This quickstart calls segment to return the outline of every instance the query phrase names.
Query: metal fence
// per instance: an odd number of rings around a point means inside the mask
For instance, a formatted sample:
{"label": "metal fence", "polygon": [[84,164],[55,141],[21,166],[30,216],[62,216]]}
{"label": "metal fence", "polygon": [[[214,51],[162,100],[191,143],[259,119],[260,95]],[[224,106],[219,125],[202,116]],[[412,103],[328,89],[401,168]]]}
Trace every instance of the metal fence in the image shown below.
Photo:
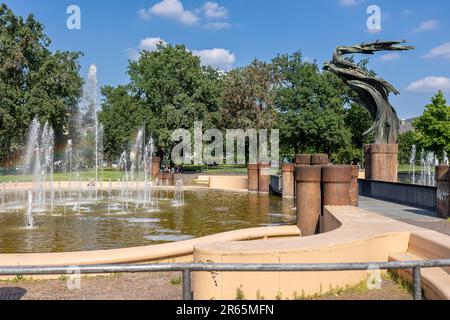
{"label": "metal fence", "polygon": [[329,264],[162,264],[140,265],[110,265],[58,267],[0,267],[0,275],[8,276],[41,275],[51,275],[74,274],[74,269],[81,274],[103,274],[126,273],[165,272],[182,272],[182,287],[184,300],[192,300],[193,296],[191,285],[191,278],[192,272],[301,272],[314,271],[318,272],[329,271],[355,271],[374,270],[374,268],[381,270],[412,270],[413,296],[415,300],[422,300],[421,268],[450,267],[450,259],[447,260],[433,260],[398,262],[347,263]]}
{"label": "metal fence", "polygon": [[437,189],[436,187],[397,183],[377,181],[360,179],[359,182],[359,195],[396,203],[408,205],[433,211],[436,211],[437,207]]}

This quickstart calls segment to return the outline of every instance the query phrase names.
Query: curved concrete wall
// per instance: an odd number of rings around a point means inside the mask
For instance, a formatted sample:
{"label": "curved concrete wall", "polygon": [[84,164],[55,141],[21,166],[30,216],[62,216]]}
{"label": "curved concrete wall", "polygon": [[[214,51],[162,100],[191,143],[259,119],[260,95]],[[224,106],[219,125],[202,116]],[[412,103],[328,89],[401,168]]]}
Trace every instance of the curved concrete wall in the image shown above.
{"label": "curved concrete wall", "polygon": [[208,176],[210,180],[209,187],[210,188],[214,189],[231,190],[247,190],[248,186],[248,178],[245,176]]}
{"label": "curved concrete wall", "polygon": [[59,266],[82,265],[114,264],[127,263],[139,263],[171,259],[175,261],[181,260],[192,261],[193,247],[198,244],[210,242],[239,241],[277,237],[296,236],[300,235],[299,229],[295,226],[279,226],[281,227],[247,229],[229,232],[180,242],[149,246],[119,249],[112,250],[63,253],[23,254],[0,254],[0,266]]}
{"label": "curved concrete wall", "polygon": [[[195,246],[194,255],[195,262],[201,263],[208,261],[219,263],[301,263],[378,262],[389,261],[391,254],[402,252],[407,252],[410,245],[410,234],[426,231],[414,226],[383,217],[355,207],[325,207],[324,229],[326,233],[311,237],[240,242],[228,242],[200,244]],[[356,285],[361,281],[367,279],[368,274],[364,271],[342,271],[338,272],[280,272],[262,273],[258,272],[248,273],[237,272],[227,273],[194,273],[194,289],[195,299],[203,300],[216,299],[235,299],[238,288],[242,290],[247,299],[254,299],[261,297],[268,299],[274,299],[280,296],[293,299],[295,295],[309,295],[328,292],[332,288]],[[443,236],[449,241],[450,237]]]}

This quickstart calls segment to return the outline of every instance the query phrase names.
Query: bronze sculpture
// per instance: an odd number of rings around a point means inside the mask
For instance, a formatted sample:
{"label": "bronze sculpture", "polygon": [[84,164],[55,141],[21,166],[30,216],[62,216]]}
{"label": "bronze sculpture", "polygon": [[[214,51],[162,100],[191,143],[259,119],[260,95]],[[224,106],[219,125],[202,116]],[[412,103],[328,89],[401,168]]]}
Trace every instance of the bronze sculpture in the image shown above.
{"label": "bronze sculpture", "polygon": [[378,42],[363,44],[352,46],[340,46],[336,48],[331,62],[325,63],[324,69],[334,73],[359,95],[357,98],[352,98],[355,102],[360,104],[368,110],[374,119],[374,125],[363,135],[374,135],[376,144],[396,144],[398,139],[399,121],[398,115],[389,101],[389,95],[391,92],[397,95],[400,92],[389,83],[383,79],[377,78],[369,72],[351,61],[345,59],[345,55],[358,53],[367,54],[372,54],[379,51],[402,51],[415,49],[414,47],[403,45],[406,41],[388,41]]}

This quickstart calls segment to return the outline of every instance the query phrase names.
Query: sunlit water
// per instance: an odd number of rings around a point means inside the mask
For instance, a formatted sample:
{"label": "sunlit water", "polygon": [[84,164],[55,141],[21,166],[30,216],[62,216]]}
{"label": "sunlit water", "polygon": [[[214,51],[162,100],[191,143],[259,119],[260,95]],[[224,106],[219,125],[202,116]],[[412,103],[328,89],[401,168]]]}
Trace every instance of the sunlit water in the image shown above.
{"label": "sunlit water", "polygon": [[80,208],[75,205],[76,201],[64,200],[65,205],[56,205],[53,213],[34,213],[34,229],[26,228],[26,207],[15,206],[11,195],[8,203],[9,209],[0,213],[0,253],[31,253],[98,250],[122,248],[180,241],[213,234],[246,228],[291,224],[295,222],[294,212],[290,204],[283,203],[280,198],[271,196],[261,196],[244,193],[206,191],[185,191],[185,204],[181,206],[173,203],[174,196],[173,192],[159,191],[159,210],[146,210],[139,208],[132,202],[128,202],[128,210],[124,208],[124,203],[118,199],[119,194],[114,193],[108,202],[107,193],[99,195],[106,197],[96,202],[82,201]]}

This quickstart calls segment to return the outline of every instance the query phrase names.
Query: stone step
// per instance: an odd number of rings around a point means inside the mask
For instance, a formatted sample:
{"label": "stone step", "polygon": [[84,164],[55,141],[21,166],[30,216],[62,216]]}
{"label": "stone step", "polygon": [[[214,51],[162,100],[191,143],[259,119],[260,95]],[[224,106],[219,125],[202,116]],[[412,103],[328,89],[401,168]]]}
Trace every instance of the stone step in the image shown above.
{"label": "stone step", "polygon": [[[421,268],[422,286],[425,293],[425,297],[428,299],[437,300],[450,300],[450,276],[444,269],[440,268]],[[391,254],[389,260],[392,261],[414,261],[425,260],[424,258],[418,255],[408,252],[404,253],[397,253]],[[412,282],[412,270],[402,270],[398,272],[400,276]]]}

